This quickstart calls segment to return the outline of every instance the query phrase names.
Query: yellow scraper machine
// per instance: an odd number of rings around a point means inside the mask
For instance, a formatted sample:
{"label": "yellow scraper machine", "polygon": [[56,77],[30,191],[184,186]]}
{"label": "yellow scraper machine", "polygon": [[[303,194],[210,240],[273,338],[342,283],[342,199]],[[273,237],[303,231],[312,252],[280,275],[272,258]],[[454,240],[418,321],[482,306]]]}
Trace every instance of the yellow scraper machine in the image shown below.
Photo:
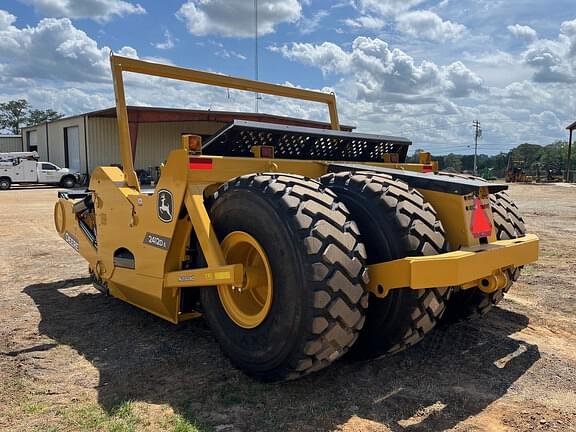
{"label": "yellow scraper machine", "polygon": [[[371,358],[395,352],[417,343],[441,321],[452,322],[485,313],[500,301],[519,275],[522,266],[538,259],[538,237],[525,232],[524,222],[504,185],[439,173],[435,163],[424,157],[420,164],[404,164],[410,141],[402,138],[340,131],[334,95],[202,72],[111,55],[111,65],[115,87],[122,167],[96,167],[85,192],[60,192],[54,212],[56,230],[87,262],[96,288],[176,324],[203,315],[224,352],[237,367],[257,379],[272,381],[296,378],[325,367],[345,354],[358,358]],[[331,130],[242,121],[233,122],[202,144],[200,136],[184,135],[181,148],[169,152],[155,190],[141,190],[134,168],[123,82],[123,71],[326,103],[329,109]]]}

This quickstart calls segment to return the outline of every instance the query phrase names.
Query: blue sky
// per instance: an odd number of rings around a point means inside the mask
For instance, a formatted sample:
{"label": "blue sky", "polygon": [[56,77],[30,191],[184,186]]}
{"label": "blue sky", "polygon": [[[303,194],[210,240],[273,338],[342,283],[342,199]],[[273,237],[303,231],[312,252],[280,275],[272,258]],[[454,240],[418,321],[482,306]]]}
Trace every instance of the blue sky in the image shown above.
{"label": "blue sky", "polygon": [[[473,120],[478,119],[484,128],[480,151],[491,154],[507,150],[523,142],[546,144],[566,137],[565,126],[576,119],[576,6],[572,0],[342,0],[333,2],[318,0],[259,0],[259,77],[265,81],[337,92],[341,122],[357,126],[358,131],[402,135],[413,139],[414,146],[438,153],[471,151]],[[3,0],[0,4],[0,101],[26,97],[37,108],[52,108],[70,115],[111,106],[114,100],[106,57],[110,49],[125,55],[250,78],[254,77],[254,0],[184,0],[131,2],[127,0]],[[166,81],[133,75],[127,79],[129,103],[140,105],[254,111],[254,98],[251,94]],[[266,96],[260,102],[260,111],[299,117],[327,120],[324,107]]]}

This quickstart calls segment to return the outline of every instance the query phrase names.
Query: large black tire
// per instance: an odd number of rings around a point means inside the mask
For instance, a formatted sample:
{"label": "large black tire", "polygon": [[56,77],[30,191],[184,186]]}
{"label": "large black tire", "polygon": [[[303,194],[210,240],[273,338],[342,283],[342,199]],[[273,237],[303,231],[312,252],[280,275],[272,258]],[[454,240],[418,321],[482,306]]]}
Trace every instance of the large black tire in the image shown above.
{"label": "large black tire", "polygon": [[[457,321],[476,318],[487,313],[503,299],[504,295],[510,288],[520,275],[521,268],[506,269],[508,278],[508,282],[506,286],[491,293],[486,293],[477,288],[472,288],[465,290],[461,290],[455,289],[447,305],[447,309],[443,321],[447,323],[457,322]],[[502,240],[513,239],[524,236],[526,232],[524,221],[516,205],[505,191],[501,191],[490,195],[490,201],[497,240]]]}
{"label": "large black tire", "polygon": [[359,239],[358,229],[345,208],[331,191],[317,182],[297,175],[277,174],[252,174],[236,178],[223,185],[208,202],[210,216],[220,241],[230,232],[241,231],[249,234],[258,241],[267,255],[273,275],[273,296],[270,310],[264,321],[255,328],[247,329],[235,324],[222,305],[217,289],[210,287],[201,289],[201,301],[207,321],[224,352],[238,368],[255,378],[266,381],[275,381],[297,378],[310,372],[322,369],[347,352],[356,340],[364,322],[368,298],[366,287],[368,275],[365,265],[365,250]]}
{"label": "large black tire", "polygon": [[9,190],[11,186],[11,181],[10,179],[6,177],[2,177],[1,179],[0,177],[0,190]]}
{"label": "large black tire", "polygon": [[76,179],[72,176],[68,176],[70,175],[63,177],[60,182],[60,185],[61,187],[69,189],[74,187],[76,183]]}
{"label": "large black tire", "polygon": [[[384,262],[411,256],[435,255],[446,251],[446,242],[442,225],[438,220],[434,209],[419,192],[408,187],[406,183],[381,174],[340,172],[335,174],[328,174],[320,178],[320,182],[330,188],[347,207],[359,227],[361,233],[360,240],[365,244],[368,264]],[[417,290],[406,288],[391,290],[385,298],[379,298],[370,293],[369,305],[365,324],[356,343],[351,350],[350,355],[361,359],[377,357],[387,353],[398,352],[418,342],[435,327],[445,309],[445,302],[450,292],[448,288]]]}

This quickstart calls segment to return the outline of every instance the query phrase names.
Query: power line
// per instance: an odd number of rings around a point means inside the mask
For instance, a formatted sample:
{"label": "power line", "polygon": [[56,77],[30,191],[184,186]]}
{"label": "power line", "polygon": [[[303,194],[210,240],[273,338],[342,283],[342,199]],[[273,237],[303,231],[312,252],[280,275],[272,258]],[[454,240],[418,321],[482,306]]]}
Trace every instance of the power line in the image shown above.
{"label": "power line", "polygon": [[400,133],[404,134],[414,132],[416,132],[428,130],[448,130],[457,128],[464,125],[468,124],[467,122],[465,123],[460,123],[449,126],[442,127],[432,126],[421,128],[406,130],[402,130]]}

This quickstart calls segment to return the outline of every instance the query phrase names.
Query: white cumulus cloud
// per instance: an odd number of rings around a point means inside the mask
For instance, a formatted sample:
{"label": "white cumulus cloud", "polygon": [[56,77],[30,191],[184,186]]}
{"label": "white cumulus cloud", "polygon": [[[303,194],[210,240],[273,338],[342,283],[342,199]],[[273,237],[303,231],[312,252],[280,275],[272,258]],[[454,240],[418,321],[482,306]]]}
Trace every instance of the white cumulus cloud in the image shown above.
{"label": "white cumulus cloud", "polygon": [[[176,15],[185,23],[190,33],[199,36],[211,34],[229,37],[253,37],[255,20],[254,5],[253,1],[239,0],[189,0],[181,6]],[[301,18],[302,9],[298,0],[259,0],[258,5],[258,30],[260,35],[274,33],[276,25],[287,22],[292,23],[297,21]]]}
{"label": "white cumulus cloud", "polygon": [[507,27],[508,31],[515,36],[528,42],[532,42],[538,38],[537,32],[531,27],[526,25],[514,24]]}
{"label": "white cumulus cloud", "polygon": [[164,41],[151,44],[155,47],[162,50],[166,50],[171,49],[175,46],[175,42],[173,37],[169,30],[165,30],[164,33]]}
{"label": "white cumulus cloud", "polygon": [[394,16],[406,11],[424,2],[426,0],[357,0],[355,3],[356,7],[362,11],[366,11],[376,13],[385,16]]}
{"label": "white cumulus cloud", "polygon": [[531,43],[522,54],[523,62],[535,70],[533,77],[534,81],[548,83],[572,83],[576,82],[576,20],[562,22],[560,28],[560,32],[557,39],[538,39]]}
{"label": "white cumulus cloud", "polygon": [[0,10],[0,31],[8,29],[16,20],[16,17],[6,11],[2,10]]}
{"label": "white cumulus cloud", "polygon": [[69,19],[44,18],[34,27],[18,28],[14,26],[0,27],[0,61],[4,76],[31,78],[56,79],[75,81],[102,81],[108,73],[108,47],[99,48],[96,42],[83,31],[75,28]]}
{"label": "white cumulus cloud", "polygon": [[378,38],[357,37],[353,42],[351,50],[347,51],[334,43],[326,42],[317,45],[306,43],[295,43],[272,48],[275,51],[279,52],[286,58],[319,68],[325,74],[340,75],[351,81],[356,89],[359,98],[367,100],[390,99],[390,94],[394,94],[394,98],[408,103],[424,103],[436,100],[436,96],[443,94],[456,98],[469,96],[474,92],[483,91],[483,81],[460,61],[444,66],[439,66],[432,62],[424,61],[417,64],[413,57],[398,48],[391,49],[386,42]]}
{"label": "white cumulus cloud", "polygon": [[23,0],[19,0],[24,3],[33,6],[36,12],[43,16],[50,17],[57,17],[80,18],[92,19],[96,21],[108,21],[114,17],[119,17],[131,14],[143,14],[147,12],[141,5],[122,0]]}
{"label": "white cumulus cloud", "polygon": [[445,21],[435,13],[430,11],[415,11],[402,14],[396,18],[397,27],[399,31],[415,38],[426,39],[434,41],[444,42],[461,38],[465,32],[466,28],[464,25],[450,21]]}
{"label": "white cumulus cloud", "polygon": [[350,27],[359,29],[376,30],[380,30],[385,25],[385,21],[381,18],[368,15],[364,15],[357,18],[349,18],[344,20],[344,24]]}

